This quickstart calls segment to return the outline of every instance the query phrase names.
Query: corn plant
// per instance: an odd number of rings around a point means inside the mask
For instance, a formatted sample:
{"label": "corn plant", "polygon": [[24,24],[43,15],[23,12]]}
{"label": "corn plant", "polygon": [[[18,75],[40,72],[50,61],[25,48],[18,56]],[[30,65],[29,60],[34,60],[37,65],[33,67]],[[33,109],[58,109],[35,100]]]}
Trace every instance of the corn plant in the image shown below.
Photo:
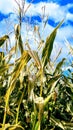
{"label": "corn plant", "polygon": [[[38,35],[39,39],[39,43],[36,51],[31,48],[29,40],[27,38],[25,43],[26,49],[24,49],[24,44],[22,38],[21,32],[22,26],[22,18],[24,13],[23,12],[21,7],[17,1],[16,1],[19,7],[19,24],[15,25],[14,32],[15,30],[15,45],[9,50],[7,54],[4,54],[4,52],[0,52],[0,129],[3,130],[55,130],[72,130],[73,128],[73,108],[72,110],[73,98],[72,94],[73,92],[73,87],[72,83],[73,83],[72,77],[66,77],[63,72],[62,67],[65,63],[66,62],[66,58],[64,58],[59,62],[56,64],[55,60],[59,57],[60,51],[57,55],[54,62],[51,59],[51,54],[53,51],[54,42],[57,32],[58,28],[61,26],[64,21],[63,19],[45,40],[41,38],[41,36],[39,32],[39,28],[38,26],[34,26],[34,31],[36,31]],[[8,43],[10,38],[9,35],[5,35],[0,38],[0,47],[4,46],[3,45]],[[11,63],[11,59],[15,56],[13,63],[12,61]],[[20,57],[18,53],[18,51],[20,53]],[[29,4],[28,9],[30,6]]]}

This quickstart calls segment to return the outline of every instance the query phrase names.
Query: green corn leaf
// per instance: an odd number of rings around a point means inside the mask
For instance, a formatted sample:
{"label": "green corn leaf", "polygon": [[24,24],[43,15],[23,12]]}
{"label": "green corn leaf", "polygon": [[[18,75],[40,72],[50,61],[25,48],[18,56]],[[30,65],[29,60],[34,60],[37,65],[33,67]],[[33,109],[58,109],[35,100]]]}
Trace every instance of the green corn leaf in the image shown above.
{"label": "green corn leaf", "polygon": [[63,63],[64,65],[65,58],[63,58],[62,61],[60,61],[57,65],[55,70],[53,74],[55,75],[59,73],[60,73],[60,71],[62,67]]}
{"label": "green corn leaf", "polygon": [[4,75],[2,74],[7,71],[9,69],[9,65],[8,64],[0,66],[0,75]]}
{"label": "green corn leaf", "polygon": [[7,109],[7,114],[10,116],[14,117],[14,115],[10,110],[9,105]]}
{"label": "green corn leaf", "polygon": [[23,45],[21,34],[20,36],[19,34],[18,45],[21,52],[21,54],[22,54],[24,50]]}
{"label": "green corn leaf", "polygon": [[20,25],[16,24],[15,27],[15,36],[17,40],[20,34]]}
{"label": "green corn leaf", "polygon": [[57,120],[54,116],[50,116],[52,117],[50,118],[53,123],[55,123],[55,125],[59,126],[61,128],[64,130],[65,130],[65,129],[62,122],[58,119]]}
{"label": "green corn leaf", "polygon": [[39,128],[40,124],[38,120],[35,126],[35,129],[33,130],[41,130]]}
{"label": "green corn leaf", "polygon": [[42,55],[42,59],[44,67],[46,66],[50,58],[52,50],[53,50],[53,46],[55,38],[57,33],[57,29],[61,26],[64,20],[62,20],[59,24],[50,35],[51,36],[48,36],[46,40],[45,47],[43,48]]}
{"label": "green corn leaf", "polygon": [[56,80],[52,85],[49,93],[51,93],[55,91],[55,88],[59,80],[58,78],[57,82]]}
{"label": "green corn leaf", "polygon": [[[3,75],[6,71],[7,73],[7,69],[8,71],[10,67],[14,65],[12,64],[8,64],[4,63],[6,64],[0,66],[0,75]],[[8,73],[7,75],[9,75]]]}
{"label": "green corn leaf", "polygon": [[21,94],[20,92],[20,96],[19,94],[20,98],[18,101],[18,105],[16,118],[16,123],[18,123],[18,119],[20,106],[21,103],[24,95],[24,90]]}
{"label": "green corn leaf", "polygon": [[62,75],[58,75],[52,78],[47,82],[50,89],[49,93],[52,93],[54,91],[55,87],[61,76]]}
{"label": "green corn leaf", "polygon": [[24,51],[22,56],[21,56],[20,60],[17,64],[14,69],[14,72],[12,76],[12,82],[14,80],[15,81],[19,75],[20,73],[24,68],[27,64],[30,59],[30,57],[28,53],[28,51]]}
{"label": "green corn leaf", "polygon": [[64,76],[64,80],[65,84],[67,84],[69,88],[70,86],[70,88],[73,94],[73,83],[72,83],[68,80],[69,79]]}
{"label": "green corn leaf", "polygon": [[8,38],[9,40],[9,36],[8,35],[4,35],[4,36],[0,38],[0,45],[1,47]]}
{"label": "green corn leaf", "polygon": [[50,79],[50,80],[46,82],[50,85],[51,85],[61,77],[61,75],[56,75],[58,76],[55,76],[51,78]]}
{"label": "green corn leaf", "polygon": [[44,100],[44,107],[45,107],[47,103],[48,103],[51,98],[53,94],[54,93],[49,94]]}
{"label": "green corn leaf", "polygon": [[0,52],[0,66],[3,65],[4,65],[5,61],[4,56],[5,58],[4,52]]}
{"label": "green corn leaf", "polygon": [[23,46],[23,44],[21,34],[21,29],[20,25],[16,24],[18,25],[15,25],[15,32],[16,44],[16,50],[18,46],[19,48],[19,49],[22,55],[24,49]]}
{"label": "green corn leaf", "polygon": [[0,52],[0,62],[4,57],[4,52]]}

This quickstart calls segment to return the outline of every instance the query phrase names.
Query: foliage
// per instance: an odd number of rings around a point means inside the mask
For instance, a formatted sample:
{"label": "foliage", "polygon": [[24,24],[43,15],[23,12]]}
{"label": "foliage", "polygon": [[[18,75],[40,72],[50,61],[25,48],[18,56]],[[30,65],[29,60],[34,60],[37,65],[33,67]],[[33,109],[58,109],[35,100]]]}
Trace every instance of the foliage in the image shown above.
{"label": "foliage", "polygon": [[[35,52],[30,46],[30,44],[27,40],[25,44],[26,45],[26,49],[24,49],[21,32],[21,20],[18,25],[15,26],[15,45],[9,50],[7,54],[4,54],[4,52],[0,52],[0,130],[52,130],[72,130],[73,128],[73,107],[72,109],[73,103],[73,74],[70,70],[70,76],[66,77],[63,71],[62,67],[66,61],[66,58],[64,58],[59,62],[57,64],[51,60],[51,54],[53,50],[53,46],[57,31],[57,30],[61,25],[63,22],[62,20],[59,24],[53,31],[46,39],[45,42],[40,36],[39,44],[37,49]],[[5,42],[10,42],[6,40],[11,38],[7,35],[6,35],[0,38],[0,46],[2,47]],[[41,48],[39,48],[40,44],[43,40],[44,47],[42,44],[42,51],[41,53]],[[13,54],[15,58],[12,64],[11,62],[12,57],[13,59]],[[17,57],[18,48],[20,53],[20,58],[18,55]],[[70,52],[73,51],[71,47],[69,45],[70,51]],[[39,29],[36,30],[39,32]]]}

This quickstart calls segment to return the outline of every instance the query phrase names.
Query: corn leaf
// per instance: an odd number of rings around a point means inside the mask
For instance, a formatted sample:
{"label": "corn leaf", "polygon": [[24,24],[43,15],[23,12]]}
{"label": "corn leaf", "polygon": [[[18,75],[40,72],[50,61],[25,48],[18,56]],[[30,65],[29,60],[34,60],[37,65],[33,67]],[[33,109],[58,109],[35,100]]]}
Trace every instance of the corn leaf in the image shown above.
{"label": "corn leaf", "polygon": [[60,48],[60,49],[54,60],[54,62],[57,60],[61,53],[62,52],[62,48]]}
{"label": "corn leaf", "polygon": [[54,72],[54,75],[58,75],[56,74],[60,73],[60,71],[62,67],[63,63],[64,65],[65,58],[63,58],[62,61],[61,61],[58,63]]}
{"label": "corn leaf", "polygon": [[18,101],[18,105],[16,118],[16,123],[18,123],[18,119],[20,106],[21,103],[24,95],[24,90],[21,94],[20,92],[20,99]]}
{"label": "corn leaf", "polygon": [[9,130],[25,130],[19,123],[17,124],[11,125],[6,128]]}
{"label": "corn leaf", "polygon": [[21,31],[20,25],[15,25],[15,32],[16,44],[16,50],[18,46],[19,48],[19,49],[21,52],[22,55],[24,49],[23,48],[23,44],[21,35],[20,31]]}
{"label": "corn leaf", "polygon": [[33,59],[35,62],[35,64],[39,70],[42,66],[41,63],[41,62],[39,58],[38,53],[36,51],[32,51],[28,43],[26,44],[29,50],[29,52],[28,52],[31,58],[33,58]]}
{"label": "corn leaf", "polygon": [[35,129],[33,130],[40,130],[39,127],[40,125],[38,120],[35,126]]}
{"label": "corn leaf", "polygon": [[50,58],[52,50],[53,50],[53,46],[55,38],[57,33],[57,29],[62,25],[63,21],[63,19],[59,24],[50,35],[51,36],[48,36],[46,40],[45,47],[43,48],[42,55],[42,59],[44,67],[46,66]]}
{"label": "corn leaf", "polygon": [[18,45],[21,52],[21,54],[22,54],[24,50],[23,45],[21,34],[20,36],[19,34]]}
{"label": "corn leaf", "polygon": [[4,36],[0,38],[0,45],[1,47],[8,38],[9,40],[9,36],[8,35],[4,35]]}
{"label": "corn leaf", "polygon": [[[11,86],[13,85],[14,86],[13,83],[14,85],[20,73],[24,68],[27,64],[30,59],[30,57],[28,53],[28,51],[24,51],[24,52],[21,58],[20,57],[20,62],[18,62],[14,69],[14,71],[12,75],[11,80],[12,85]],[[12,89],[13,87],[11,87],[11,91]]]}
{"label": "corn leaf", "polygon": [[15,27],[15,36],[17,40],[20,34],[20,25],[16,24]]}
{"label": "corn leaf", "polygon": [[7,63],[10,61],[15,52],[15,47],[16,46],[12,47],[10,51],[8,53],[4,58],[4,60],[7,60]]}
{"label": "corn leaf", "polygon": [[7,91],[5,96],[6,108],[7,109],[8,104],[9,100],[9,97],[12,92],[14,89],[17,79],[20,74],[20,73],[24,68],[27,64],[30,59],[30,57],[28,53],[28,51],[24,51],[24,52],[20,59],[20,63],[19,61],[18,63],[15,67],[14,69],[14,73],[12,75],[10,85]]}
{"label": "corn leaf", "polygon": [[7,124],[5,124],[4,128],[2,123],[1,126],[2,124],[2,128],[0,128],[0,130],[7,130],[7,128],[11,126],[10,125],[8,122]]}
{"label": "corn leaf", "polygon": [[9,69],[9,65],[7,64],[5,65],[0,66],[0,75],[4,75],[2,74]]}
{"label": "corn leaf", "polygon": [[55,76],[51,78],[50,79],[50,80],[46,82],[50,85],[51,85],[61,77],[61,75],[56,75],[58,76]]}
{"label": "corn leaf", "polygon": [[49,94],[44,100],[44,107],[45,107],[47,103],[48,103],[51,98],[53,94],[54,93]]}
{"label": "corn leaf", "polygon": [[52,117],[50,118],[53,123],[55,123],[55,125],[56,125],[63,129],[64,130],[65,130],[65,129],[62,123],[58,118],[57,120],[54,116],[50,116]]}
{"label": "corn leaf", "polygon": [[66,45],[69,50],[70,53],[73,57],[73,48],[67,40],[66,41]]}
{"label": "corn leaf", "polygon": [[14,69],[14,72],[12,76],[12,81],[15,81],[19,75],[20,73],[24,68],[27,64],[30,59],[30,55],[29,57],[28,51],[24,51],[23,55],[21,56],[20,60],[17,64]]}

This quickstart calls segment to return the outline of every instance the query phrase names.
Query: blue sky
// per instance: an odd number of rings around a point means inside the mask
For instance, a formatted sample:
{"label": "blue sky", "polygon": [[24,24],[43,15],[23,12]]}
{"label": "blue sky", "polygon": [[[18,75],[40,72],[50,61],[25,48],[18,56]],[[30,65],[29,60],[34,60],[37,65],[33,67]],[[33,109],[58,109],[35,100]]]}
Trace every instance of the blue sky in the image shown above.
{"label": "blue sky", "polygon": [[[45,15],[43,21],[44,21],[48,18],[47,24],[44,30],[43,38],[45,39],[57,25],[62,19],[65,19],[64,24],[62,26],[59,30],[57,34],[57,36],[55,42],[55,48],[60,48],[63,47],[62,53],[63,51],[64,55],[66,55],[67,51],[65,44],[65,39],[67,39],[71,44],[72,46],[73,42],[73,0],[33,0],[29,9],[23,18],[23,28],[22,32],[26,33],[26,29],[24,29],[24,28],[28,21],[28,23],[29,27],[34,25],[38,25],[40,28],[40,33],[42,33],[42,29],[43,27],[42,23],[42,19],[44,12],[44,7],[45,9]],[[15,23],[16,24],[17,22],[17,15],[14,13],[17,13],[17,6],[15,2],[15,0],[0,0],[0,36],[4,35],[4,33],[9,33],[13,28]],[[27,7],[30,4],[31,0],[25,0],[25,11]],[[30,35],[30,39],[32,36],[32,32],[31,27],[29,30],[28,28],[28,34]],[[20,2],[21,2],[21,0],[17,0]],[[13,38],[12,36],[12,40],[13,42]],[[30,46],[34,46],[33,44]],[[58,44],[58,47],[57,46]]]}

